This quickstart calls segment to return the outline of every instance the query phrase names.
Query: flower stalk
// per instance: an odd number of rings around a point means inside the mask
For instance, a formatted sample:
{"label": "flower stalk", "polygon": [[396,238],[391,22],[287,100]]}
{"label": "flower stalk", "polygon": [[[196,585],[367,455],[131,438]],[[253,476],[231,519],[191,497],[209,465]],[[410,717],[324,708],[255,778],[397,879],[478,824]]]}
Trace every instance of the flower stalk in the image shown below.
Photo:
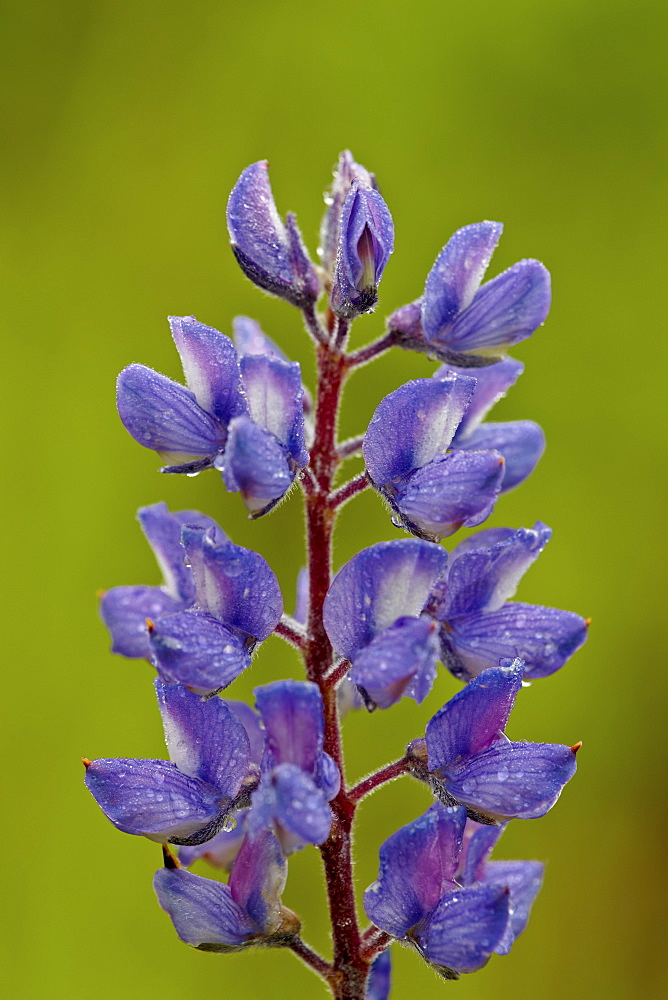
{"label": "flower stalk", "polygon": [[[134,363],[118,376],[118,410],[125,427],[140,444],[159,453],[169,474],[217,471],[226,490],[239,493],[252,519],[268,515],[298,481],[304,501],[307,567],[299,575],[295,613],[287,616],[277,578],[261,554],[234,544],[215,520],[194,510],[172,512],[162,503],[140,509],[138,520],[164,574],[161,586],[116,586],[101,593],[101,608],[116,654],[151,662],[170,760],[84,759],[86,786],[118,830],[163,844],[165,861],[154,877],[155,892],[181,940],[194,948],[222,953],[259,946],[289,949],[326,983],[335,1000],[387,1000],[390,988],[390,945],[404,941],[445,980],[478,970],[495,954],[505,955],[525,927],[543,875],[540,862],[490,862],[489,855],[509,820],[543,816],[574,774],[578,744],[515,743],[504,731],[525,679],[545,678],[562,667],[585,640],[589,622],[575,613],[512,601],[517,583],[551,538],[548,527],[483,529],[447,552],[441,540],[484,523],[502,494],[529,476],[545,448],[542,431],[533,421],[486,422],[488,410],[522,374],[523,366],[505,354],[542,324],[550,304],[549,274],[538,261],[525,260],[481,284],[502,227],[487,221],[462,228],[440,251],[420,298],[393,313],[380,339],[348,353],[351,323],[377,305],[379,284],[395,244],[392,218],[372,175],[346,152],[339,160],[321,229],[321,267],[313,266],[292,212],[282,218],[273,201],[266,161],[244,170],[228,201],[228,224],[233,252],[247,278],[297,308],[314,346],[316,363],[315,406],[296,365],[248,316],[235,318],[233,340],[190,316],[170,319],[186,385]],[[409,743],[403,756],[347,787],[341,718],[350,710],[387,711],[405,696],[423,703],[440,666],[462,686]],[[421,783],[429,808],[379,845],[379,874],[364,896],[364,911],[373,924],[362,933],[356,904],[352,847],[356,809],[366,797],[404,774]],[[431,378],[413,379],[380,400],[366,432],[339,443],[337,428],[346,378],[391,348],[430,354],[444,363]],[[321,853],[331,922],[332,958],[323,958],[302,939],[300,917],[281,903],[291,854],[311,846]],[[404,534],[363,549],[333,574],[333,536],[339,510],[366,489],[380,494]],[[279,680],[255,688],[255,708],[227,698],[227,689],[247,669],[258,646],[273,633],[289,643],[304,660],[305,681]],[[361,452],[365,470],[336,488],[342,462]],[[188,870],[199,858],[230,874],[226,882],[204,878]]]}

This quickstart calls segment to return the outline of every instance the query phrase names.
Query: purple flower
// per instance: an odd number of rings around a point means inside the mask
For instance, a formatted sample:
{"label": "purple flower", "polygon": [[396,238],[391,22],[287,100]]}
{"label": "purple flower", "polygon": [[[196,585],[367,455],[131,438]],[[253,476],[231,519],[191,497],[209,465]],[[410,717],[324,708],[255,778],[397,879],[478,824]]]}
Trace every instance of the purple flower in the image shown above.
{"label": "purple flower", "polygon": [[195,602],[195,586],[190,567],[185,564],[185,551],[181,543],[181,530],[184,525],[191,524],[211,529],[213,539],[222,543],[226,536],[220,527],[210,518],[196,511],[179,511],[171,513],[163,502],[139,509],[137,516],[143,531],[152,548],[163,575],[163,584],[159,586],[121,586],[110,589],[102,597],[100,609],[102,617],[111,634],[113,652],[132,658],[150,658],[149,635],[145,620],[156,620],[162,616],[184,610]]}
{"label": "purple flower", "polygon": [[488,221],[463,227],[455,233],[440,253],[428,276],[422,298],[396,312],[390,318],[388,326],[402,336],[400,342],[403,347],[432,353],[448,363],[468,367],[488,363],[503,356],[507,348],[529,337],[544,321],[549,311],[551,300],[549,272],[537,260],[522,260],[482,286],[481,282],[502,231],[502,224]]}
{"label": "purple flower", "polygon": [[281,616],[283,607],[280,589],[274,573],[261,555],[226,540],[219,541],[212,531],[189,524],[182,530],[182,542],[195,584],[195,602],[187,610],[161,616],[149,623],[149,643],[151,660],[164,680],[183,684],[200,694],[210,694],[225,688],[248,667],[254,647],[273,632]]}
{"label": "purple flower", "polygon": [[347,197],[354,183],[367,190],[377,188],[375,177],[362,166],[356,163],[349,151],[344,151],[340,156],[334,175],[332,186],[325,196],[325,200],[328,207],[321,224],[319,254],[323,266],[327,272],[333,272],[336,262],[342,210]]}
{"label": "purple flower", "polygon": [[251,756],[251,743],[244,724],[222,700],[215,698],[204,701],[181,685],[168,685],[156,678],[155,685],[171,762],[153,759],[101,759],[86,762],[85,783],[109,820],[122,832],[144,836],[153,841],[181,844],[201,844],[215,836],[235,809],[247,804],[249,788],[257,782],[258,773]]}
{"label": "purple flower", "polygon": [[[500,492],[506,492],[523,482],[534,470],[545,449],[544,433],[538,424],[530,420],[513,421],[500,423],[482,422],[490,409],[505,393],[523,372],[524,366],[519,362],[509,358],[503,361],[475,371],[475,389],[469,405],[452,441],[452,447],[457,450],[475,451],[489,449],[499,452],[504,457],[504,472]],[[450,371],[462,375],[471,374],[471,369],[444,366],[437,371],[433,377],[438,379],[447,378]]]}
{"label": "purple flower", "polygon": [[227,224],[234,254],[241,268],[248,278],[261,288],[300,307],[316,302],[320,292],[319,281],[304,245],[293,213],[287,213],[285,225],[277,212],[269,182],[267,161],[260,161],[249,166],[243,171],[230,195],[227,208]]}
{"label": "purple flower", "polygon": [[316,684],[286,680],[256,688],[256,703],[265,732],[265,750],[262,762],[262,779],[252,798],[252,807],[246,821],[248,835],[255,838],[262,829],[274,828],[286,856],[308,844],[322,844],[329,835],[332,817],[329,801],[337,795],[340,785],[340,773],[334,760],[323,751],[324,729],[322,698]]}
{"label": "purple flower", "polygon": [[274,507],[291,485],[297,470],[309,464],[304,439],[303,390],[299,365],[268,355],[245,354],[240,360],[231,340],[216,330],[197,322],[193,317],[171,318],[169,323],[183,366],[187,388],[144,366],[133,363],[119,375],[117,390],[118,411],[127,430],[141,444],[156,451],[170,463],[161,471],[173,473],[194,473],[213,466],[221,471],[228,491],[240,491],[252,516],[260,516]]}
{"label": "purple flower", "polygon": [[168,913],[181,940],[190,945],[205,951],[222,952],[236,951],[253,944],[282,944],[299,932],[300,923],[296,915],[280,903],[287,876],[287,864],[282,855],[277,840],[270,831],[265,831],[253,840],[246,838],[232,866],[229,882],[225,884],[195,875],[179,867],[170,855],[166,855],[167,865],[156,873],[153,885],[161,907]]}
{"label": "purple flower", "polygon": [[451,553],[447,572],[436,586],[428,610],[440,621],[441,659],[456,677],[470,679],[489,667],[497,665],[500,657],[520,657],[524,662],[524,677],[528,680],[549,675],[559,669],[587,638],[587,622],[577,614],[557,609],[510,601],[523,574],[537,558],[551,537],[551,530],[538,521],[533,529],[488,529],[471,536]]}
{"label": "purple flower", "polygon": [[526,927],[533,903],[542,885],[544,864],[534,861],[489,861],[489,856],[505,827],[482,826],[467,818],[456,880],[463,886],[469,886],[477,883],[507,888],[510,893],[510,919],[505,933],[494,950],[499,955],[508,954],[515,939]]}
{"label": "purple flower", "polygon": [[[245,834],[245,820],[248,813],[248,807],[236,809],[233,816],[228,816],[222,828],[212,839],[201,844],[181,847],[179,853],[179,862],[188,868],[201,858],[214,867],[229,871],[242,845]],[[225,699],[228,708],[243,725],[250,743],[250,757],[249,774],[259,774],[264,748],[264,732],[261,727],[259,717],[251,707],[242,702]]]}
{"label": "purple flower", "polygon": [[557,800],[563,787],[576,771],[575,753],[579,747],[512,741],[505,736],[505,725],[522,682],[523,662],[519,659],[502,661],[500,666],[484,671],[451,699],[428,723],[424,740],[413,741],[410,750],[415,759],[423,762],[423,771],[417,766],[414,773],[430,784],[437,795],[448,805],[459,804],[466,806],[469,816],[482,823],[497,825],[510,818],[538,818],[550,810]]}
{"label": "purple flower", "polygon": [[503,939],[509,923],[509,892],[505,886],[481,884],[460,887],[456,879],[467,811],[460,807],[448,808],[436,802],[426,813],[391,836],[380,848],[380,869],[377,881],[365,891],[364,907],[368,917],[385,932],[410,943],[444,978],[455,979],[462,973],[475,971],[484,965]]}
{"label": "purple flower", "polygon": [[234,817],[230,817],[226,820],[222,829],[210,840],[199,845],[187,846],[182,846],[179,851],[179,863],[188,868],[201,859],[216,868],[229,871],[243,843],[245,835],[244,825],[249,808],[241,808],[235,812]]}
{"label": "purple flower", "polygon": [[377,955],[372,965],[366,989],[366,1000],[385,1000],[389,997],[391,982],[391,960],[389,948]]}
{"label": "purple flower", "polygon": [[[232,319],[233,335],[236,349],[240,357],[248,355],[254,356],[263,355],[291,364],[290,360],[280,348],[265,334],[257,321],[247,316],[237,316]],[[306,386],[302,385],[302,405],[304,416],[304,432],[308,444],[312,444],[313,430],[313,402],[310,394]]]}
{"label": "purple flower", "polygon": [[503,456],[495,450],[450,451],[455,434],[474,395],[475,381],[465,376],[448,373],[439,379],[419,379],[407,383],[384,398],[376,410],[364,438],[363,452],[368,474],[374,486],[389,503],[400,523],[414,534],[431,541],[451,535],[462,526],[475,526],[483,522],[492,511],[503,479]]}
{"label": "purple flower", "polygon": [[342,567],[332,582],[323,606],[323,623],[335,651],[353,664],[348,676],[362,694],[368,708],[388,708],[403,696],[412,697],[419,703],[426,697],[433,683],[439,651],[433,620],[421,613],[445,566],[448,554],[441,548],[417,539],[405,539],[377,544],[360,552]]}
{"label": "purple flower", "polygon": [[325,217],[321,234],[321,252],[326,267],[331,267],[334,256],[336,261],[330,295],[331,308],[340,318],[351,319],[373,309],[377,301],[377,288],[385,267],[394,248],[394,228],[391,214],[377,188],[374,177],[353,161],[350,152],[341,155],[332,190],[329,209]]}

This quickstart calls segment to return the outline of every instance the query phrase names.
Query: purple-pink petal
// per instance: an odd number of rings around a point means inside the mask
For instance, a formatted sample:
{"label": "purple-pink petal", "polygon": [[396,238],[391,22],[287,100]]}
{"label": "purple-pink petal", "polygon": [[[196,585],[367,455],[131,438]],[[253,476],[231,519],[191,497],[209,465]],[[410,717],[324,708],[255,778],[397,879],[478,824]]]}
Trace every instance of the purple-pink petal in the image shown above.
{"label": "purple-pink petal", "polygon": [[230,628],[208,613],[190,610],[162,617],[152,623],[149,633],[149,646],[152,662],[163,679],[182,684],[201,694],[206,694],[225,688],[250,665],[250,650],[245,638],[241,638]]}
{"label": "purple-pink petal", "polygon": [[215,698],[204,700],[191,692],[181,684],[166,684],[156,679],[155,686],[170,758],[184,774],[215,786],[226,796],[234,800],[248,771],[251,749],[245,727],[222,700]]}
{"label": "purple-pink petal", "polygon": [[444,591],[444,598],[439,603],[437,617],[442,620],[448,620],[459,615],[499,610],[506,601],[514,596],[519,582],[526,571],[538,557],[551,537],[551,529],[537,521],[532,529],[520,528],[513,532],[503,529],[494,529],[474,535],[452,553],[446,586],[440,590]]}
{"label": "purple-pink petal", "polygon": [[326,199],[328,207],[321,224],[319,254],[326,269],[330,270],[335,266],[342,208],[354,181],[361,187],[371,189],[376,187],[375,177],[362,166],[356,163],[349,151],[344,151],[339,158],[332,185]]}
{"label": "purple-pink petal", "polygon": [[250,706],[243,702],[225,698],[224,703],[243,726],[247,734],[250,746],[250,761],[259,767],[264,751],[265,741],[264,730],[261,725],[260,717]]}
{"label": "purple-pink petal", "polygon": [[436,663],[439,657],[439,647],[436,622],[426,616],[422,618],[400,618],[389,628],[376,637],[355,656],[349,677],[362,692],[367,708],[388,708],[405,696],[412,697],[419,705],[432,688],[436,673]]}
{"label": "purple-pink petal", "polygon": [[459,676],[471,677],[498,663],[500,657],[518,657],[525,661],[524,679],[529,680],[550,675],[561,668],[564,664],[583,644],[587,637],[587,625],[585,619],[575,613],[517,602],[508,602],[496,611],[451,618],[447,630],[443,634],[443,643],[449,654],[449,667]]}
{"label": "purple-pink petal", "polygon": [[516,660],[506,665],[489,669],[474,679],[463,689],[455,694],[427,725],[425,734],[428,752],[429,771],[448,768],[456,761],[467,761],[473,755],[481,753],[502,737],[507,720],[522,682],[523,666],[522,661]]}
{"label": "purple-pink petal", "polygon": [[422,307],[422,326],[427,340],[438,338],[453,322],[458,315],[469,306],[477,291],[502,232],[503,227],[500,223],[484,221],[480,223],[468,225],[456,231],[437,258],[427,278]]}
{"label": "purple-pink petal", "polygon": [[234,899],[230,887],[217,881],[200,877],[180,868],[162,868],[155,875],[153,885],[161,907],[168,913],[181,940],[194,947],[214,951],[236,950],[251,939],[260,936],[260,929],[244,910]]}
{"label": "purple-pink petal", "polygon": [[260,161],[251,165],[243,171],[230,195],[227,208],[227,223],[233,251],[240,266],[248,278],[260,287],[297,305],[314,300],[318,294],[318,281],[302,242],[293,217],[289,217],[285,226],[277,211],[270,186],[266,161]]}
{"label": "purple-pink petal", "polygon": [[320,295],[321,287],[318,275],[312,264],[297,223],[295,214],[287,211],[285,227],[289,259],[293,277],[293,285],[295,292],[293,300],[300,304],[304,302],[315,302]]}
{"label": "purple-pink petal", "polygon": [[452,439],[474,391],[475,383],[471,378],[453,375],[440,380],[417,379],[407,383],[384,398],[376,409],[364,438],[363,453],[368,473],[376,486],[381,487],[428,464],[437,456],[444,454],[450,446]]}
{"label": "purple-pink petal", "polygon": [[133,364],[122,371],[117,381],[117,408],[124,426],[138,443],[163,455],[179,461],[213,455],[225,445],[226,430],[223,425],[199,406],[192,392],[179,384],[143,365]]}
{"label": "purple-pink petal", "polygon": [[161,842],[173,838],[187,838],[204,828],[224,810],[229,801],[218,788],[186,775],[173,764],[162,760],[148,759],[97,759],[87,766],[85,783],[109,820],[121,831]]}
{"label": "purple-pink petal", "polygon": [[522,483],[534,470],[545,450],[545,437],[541,427],[531,420],[497,423],[483,423],[462,441],[453,445],[458,448],[468,450],[494,449],[504,457],[504,473],[501,486],[501,492],[506,492]]}
{"label": "purple-pink petal", "polygon": [[361,551],[342,567],[332,582],[323,606],[323,621],[325,629],[336,651],[342,656],[349,658],[401,617],[419,617],[437,581],[445,569],[448,554],[441,548],[417,539],[403,539],[377,544]]}
{"label": "purple-pink petal", "polygon": [[295,607],[293,615],[294,620],[300,624],[305,625],[308,617],[310,586],[308,569],[304,567],[299,570],[297,577],[296,586]]}
{"label": "purple-pink petal", "polygon": [[247,355],[241,359],[242,379],[252,419],[258,426],[270,432],[283,445],[298,468],[306,466],[309,460],[304,444],[303,389],[299,364],[264,355]]}
{"label": "purple-pink petal", "polygon": [[230,423],[227,445],[223,455],[215,465],[222,473],[226,488],[232,492],[240,491],[251,516],[258,517],[272,509],[290,487],[294,478],[294,471],[290,466],[286,451],[273,435],[247,417],[238,417]]}
{"label": "purple-pink petal", "polygon": [[240,356],[253,355],[251,356],[266,355],[286,362],[290,360],[281,349],[265,334],[257,321],[247,316],[235,316],[232,321],[234,340],[237,352]]}
{"label": "purple-pink petal", "polygon": [[267,161],[259,161],[246,168],[240,176],[230,195],[227,208],[227,221],[230,238],[243,270],[257,284],[269,291],[276,293],[280,286],[291,287],[292,276],[285,228],[276,208],[269,180]]}
{"label": "purple-pink petal", "polygon": [[324,737],[324,728],[322,696],[314,683],[291,680],[281,680],[255,689],[256,706],[264,726],[267,752],[270,756],[264,765],[273,767],[279,764],[294,764],[304,771],[314,774],[323,745]]}
{"label": "purple-pink petal", "polygon": [[246,837],[232,866],[230,878],[228,883],[233,899],[261,929],[266,936],[276,931],[281,921],[281,898],[287,878],[287,863],[281,853],[280,845],[272,831],[266,830],[253,839]]}
{"label": "purple-pink petal", "polygon": [[150,658],[149,635],[145,619],[154,620],[162,615],[171,614],[180,610],[182,606],[181,601],[170,598],[160,587],[138,586],[120,586],[109,589],[103,596],[100,605],[100,614],[112,637],[112,652],[131,658]]}
{"label": "purple-pink petal", "polygon": [[455,888],[454,880],[466,817],[465,811],[462,807],[448,808],[436,802],[427,812],[389,837],[380,848],[380,868],[378,878],[364,893],[364,908],[368,917],[379,927],[397,938],[403,938],[409,930],[431,913],[445,893]]}
{"label": "purple-pink petal", "polygon": [[571,747],[560,745],[514,742],[502,738],[481,752],[459,762],[442,766],[441,771],[446,789],[457,801],[494,820],[514,818],[538,818],[550,810],[557,800],[563,787],[575,773],[576,767],[575,753]]}
{"label": "purple-pink petal", "polygon": [[460,889],[443,897],[428,921],[425,929],[419,933],[418,939],[428,960],[434,964],[461,973],[473,972],[483,966],[504,936],[509,920],[509,894],[506,888],[493,885],[487,885]]}
{"label": "purple-pink petal", "polygon": [[344,201],[340,216],[336,265],[331,294],[331,306],[337,315],[350,318],[374,308],[377,297],[376,289],[388,260],[393,250],[394,230],[391,214],[378,190],[374,188],[368,188],[356,181],[352,185]]}
{"label": "purple-pink petal", "polygon": [[377,956],[372,964],[366,989],[365,1000],[388,1000],[391,983],[391,961],[389,947]]}
{"label": "purple-pink petal", "polygon": [[542,885],[544,864],[534,861],[498,861],[488,863],[482,878],[484,883],[508,888],[510,892],[510,920],[503,937],[495,949],[496,954],[504,955],[508,953],[515,939],[526,927],[533,903]]}
{"label": "purple-pink petal", "polygon": [[503,477],[504,465],[502,456],[496,451],[457,452],[438,456],[426,466],[417,470],[395,485],[391,493],[388,487],[384,492],[408,529],[419,536],[433,541],[449,536],[463,526],[477,526],[489,516],[495,504]]}
{"label": "purple-pink petal", "polygon": [[551,302],[550,275],[543,265],[535,260],[522,260],[481,287],[469,307],[458,315],[447,334],[447,341],[454,349],[462,351],[478,351],[495,350],[500,353],[508,347],[529,337],[545,320],[549,311]]}
{"label": "purple-pink petal", "polygon": [[232,340],[215,329],[199,322],[192,316],[180,317],[168,317],[175,345],[179,353],[188,388],[194,395],[199,407],[225,425],[234,417],[247,412],[247,406],[242,392],[238,357]]}
{"label": "purple-pink petal", "polygon": [[433,377],[439,379],[449,372],[476,377],[476,384],[473,396],[457,432],[454,442],[454,447],[464,447],[461,443],[478,427],[495,403],[505,396],[506,392],[517,380],[524,370],[524,364],[510,358],[473,371],[469,368],[446,365],[439,369]]}
{"label": "purple-pink petal", "polygon": [[194,575],[198,604],[229,627],[243,631],[260,641],[266,639],[274,630],[282,614],[283,606],[281,592],[275,575],[264,558],[251,550],[235,545],[228,540],[219,543],[206,531],[198,527],[184,527],[182,536],[184,547]]}
{"label": "purple-pink petal", "polygon": [[306,773],[293,764],[281,764],[272,771],[271,780],[274,802],[274,821],[289,834],[303,842],[318,845],[323,843],[329,835],[332,819],[331,809],[324,793]]}
{"label": "purple-pink petal", "polygon": [[505,828],[505,825],[498,826],[482,825],[468,818],[467,820],[456,880],[466,887],[482,880],[489,856],[497,843]]}

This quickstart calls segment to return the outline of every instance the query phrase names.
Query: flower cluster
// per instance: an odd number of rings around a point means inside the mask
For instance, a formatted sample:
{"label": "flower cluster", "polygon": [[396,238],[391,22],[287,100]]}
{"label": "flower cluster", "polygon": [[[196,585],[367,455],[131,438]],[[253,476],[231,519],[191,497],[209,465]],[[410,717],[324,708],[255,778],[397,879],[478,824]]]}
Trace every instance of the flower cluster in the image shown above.
{"label": "flower cluster", "polygon": [[[337,165],[321,229],[318,264],[312,262],[292,213],[282,220],[275,205],[264,161],[246,168],[229,198],[227,219],[234,255],[249,280],[299,309],[317,356],[315,405],[296,364],[247,316],[233,320],[234,340],[191,317],[169,319],[186,385],[133,363],[118,376],[118,412],[129,434],[167,463],[161,471],[192,475],[217,469],[228,492],[240,492],[251,517],[264,516],[299,482],[305,499],[309,566],[299,576],[295,616],[286,616],[277,577],[260,554],[235,544],[212,518],[193,510],[171,512],[163,502],[139,510],[138,519],[162,572],[162,585],[115,586],[102,596],[101,611],[116,654],[151,662],[169,759],[85,759],[87,788],[118,830],[163,844],[164,860],[153,881],[157,896],[182,941],[203,951],[230,952],[257,945],[289,948],[321,977],[339,1000],[386,1000],[390,989],[390,943],[403,941],[446,980],[477,970],[494,954],[505,955],[525,927],[543,876],[540,862],[488,860],[491,851],[509,820],[538,818],[552,808],[575,769],[575,746],[518,741],[505,734],[510,712],[528,682],[558,671],[586,639],[588,622],[573,612],[513,601],[518,583],[552,536],[549,528],[483,528],[446,551],[440,540],[486,521],[501,495],[530,476],[545,449],[542,429],[531,420],[490,423],[486,414],[522,374],[523,365],[504,353],[542,325],[550,306],[550,276],[541,263],[527,259],[481,284],[503,227],[490,221],[459,229],[438,254],[421,297],[391,314],[383,337],[354,352],[347,349],[350,324],[377,305],[379,284],[394,247],[393,220],[373,175],[344,152]],[[351,786],[343,770],[341,718],[350,707],[388,710],[406,696],[421,704],[431,690],[440,666],[458,689],[403,749],[399,759]],[[361,930],[355,906],[351,846],[356,807],[366,795],[401,775],[423,783],[427,810],[380,844],[380,873],[363,898],[370,927]],[[443,362],[431,377],[411,379],[380,400],[364,435],[340,444],[335,435],[343,382],[354,370],[392,348],[425,353]],[[313,845],[321,852],[332,920],[333,959],[318,955],[301,937],[301,919],[282,903],[290,855]],[[332,532],[339,507],[368,487],[380,494],[400,535],[362,550],[332,575]],[[228,687],[250,666],[254,652],[274,632],[293,645],[304,660],[305,680],[275,680],[255,688],[255,706],[227,698]],[[333,484],[342,461],[361,452],[365,471],[338,488]],[[204,860],[228,880],[204,877],[188,869]]]}

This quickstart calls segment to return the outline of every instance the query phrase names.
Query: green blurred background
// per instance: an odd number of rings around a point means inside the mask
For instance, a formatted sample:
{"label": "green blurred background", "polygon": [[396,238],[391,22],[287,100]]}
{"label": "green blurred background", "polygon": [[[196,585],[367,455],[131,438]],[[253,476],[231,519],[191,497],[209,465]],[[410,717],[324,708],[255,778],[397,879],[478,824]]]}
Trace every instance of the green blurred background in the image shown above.
{"label": "green blurred background", "polygon": [[[527,370],[494,419],[535,418],[547,431],[549,450],[531,481],[499,503],[490,525],[551,524],[555,539],[521,586],[520,599],[573,609],[594,617],[590,642],[561,673],[524,693],[510,726],[513,737],[583,744],[578,775],[546,819],[510,825],[498,856],[548,860],[546,883],[528,929],[511,954],[455,985],[438,982],[415,955],[395,946],[395,997],[630,998],[665,996],[665,784],[664,544],[665,310],[657,292],[665,270],[665,4],[637,0],[484,0],[472,5],[422,0],[350,4],[155,0],[3,0],[3,261],[6,376],[5,597],[4,783],[5,995],[20,998],[175,1000],[202,995],[269,999],[325,996],[320,984],[287,953],[259,952],[225,958],[199,953],[179,944],[149,885],[160,854],[155,844],[115,832],[83,788],[79,756],[163,756],[162,738],[147,665],[110,656],[94,591],[120,583],[158,582],[154,564],[133,517],[136,507],[159,500],[215,514],[236,541],[262,551],[278,572],[289,607],[303,551],[298,495],[260,523],[247,522],[239,498],[224,494],[217,476],[160,478],[156,459],[125,434],[114,409],[114,377],[131,360],[181,376],[164,316],[191,313],[227,332],[234,313],[253,314],[311,376],[309,344],[291,307],[257,293],[236,268],[225,238],[224,209],[229,190],[246,164],[267,156],[279,210],[294,209],[313,250],[331,165],[345,146],[377,174],[396,223],[396,252],[383,279],[380,310],[355,327],[357,344],[379,334],[385,313],[418,295],[437,251],[456,227],[488,217],[507,224],[491,275],[524,256],[539,257],[552,271],[556,300],[547,326],[515,351]],[[393,758],[457,686],[443,675],[427,704],[348,718],[345,728],[351,777]],[[361,813],[357,871],[362,889],[375,877],[379,841],[427,807],[426,792],[404,780],[372,798]],[[432,370],[427,358],[397,353],[358,374],[348,387],[342,433],[360,432],[383,393]],[[307,939],[328,948],[317,853],[306,850],[292,860],[286,901],[305,915]],[[338,539],[337,565],[363,546],[396,535],[378,498],[364,494],[345,510]],[[272,637],[233,693],[249,697],[253,686],[300,670],[289,648]]]}

